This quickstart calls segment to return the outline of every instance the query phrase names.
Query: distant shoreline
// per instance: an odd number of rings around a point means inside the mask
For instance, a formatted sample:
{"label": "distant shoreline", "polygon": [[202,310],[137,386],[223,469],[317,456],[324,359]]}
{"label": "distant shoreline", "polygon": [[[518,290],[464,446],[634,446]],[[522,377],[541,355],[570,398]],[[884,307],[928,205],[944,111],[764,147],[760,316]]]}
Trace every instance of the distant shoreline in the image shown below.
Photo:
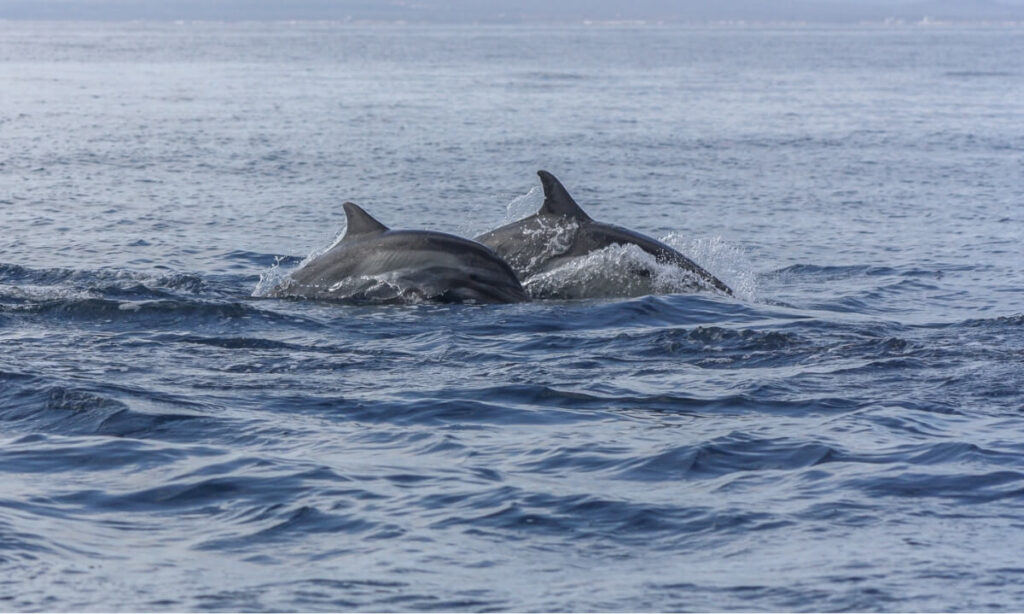
{"label": "distant shoreline", "polygon": [[27,21],[272,21],[318,21],[367,24],[516,25],[727,25],[784,26],[810,25],[1024,25],[1024,0],[909,0],[882,2],[875,0],[856,1],[820,0],[718,0],[714,3],[673,0],[632,0],[628,3],[608,0],[563,0],[555,4],[544,0],[494,0],[485,4],[470,0],[419,0],[415,2],[375,3],[362,0],[296,0],[286,4],[264,0],[169,0],[159,3],[133,0],[0,0],[0,20]]}
{"label": "distant shoreline", "polygon": [[0,15],[0,24],[53,23],[166,24],[170,25],[259,24],[302,25],[322,24],[336,26],[399,27],[470,27],[493,28],[516,27],[558,28],[569,27],[706,28],[822,28],[864,28],[919,29],[953,27],[974,27],[1013,28],[1024,27],[1024,20],[946,20],[924,19],[917,21],[897,19],[839,22],[785,20],[773,21],[739,20],[686,21],[654,20],[587,20],[534,22],[530,21],[503,22],[495,21],[386,20],[374,19],[307,19],[269,18],[263,19],[241,18],[186,18],[122,17],[13,17]]}

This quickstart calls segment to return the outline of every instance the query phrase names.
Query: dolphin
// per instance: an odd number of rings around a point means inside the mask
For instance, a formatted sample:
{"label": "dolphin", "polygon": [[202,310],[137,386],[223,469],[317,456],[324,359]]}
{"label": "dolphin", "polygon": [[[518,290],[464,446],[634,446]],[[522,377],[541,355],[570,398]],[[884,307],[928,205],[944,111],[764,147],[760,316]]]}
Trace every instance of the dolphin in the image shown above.
{"label": "dolphin", "polygon": [[[664,243],[630,229],[595,221],[578,205],[559,181],[550,173],[540,169],[538,173],[542,183],[545,197],[543,204],[537,213],[478,236],[474,240],[489,247],[509,263],[524,283],[532,276],[554,270],[574,259],[613,245],[634,245],[655,258],[659,263],[674,265],[696,276],[695,287],[709,287],[731,296],[732,289],[690,259]],[[651,270],[635,271],[643,276],[651,276]]]}
{"label": "dolphin", "polygon": [[445,302],[507,303],[528,300],[528,296],[511,268],[490,249],[473,241],[445,233],[417,230],[391,230],[354,203],[347,202],[343,205],[347,220],[347,229],[342,240],[295,271],[269,295],[279,297],[297,297],[327,300],[367,300],[375,302],[407,302],[411,300],[435,300]]}

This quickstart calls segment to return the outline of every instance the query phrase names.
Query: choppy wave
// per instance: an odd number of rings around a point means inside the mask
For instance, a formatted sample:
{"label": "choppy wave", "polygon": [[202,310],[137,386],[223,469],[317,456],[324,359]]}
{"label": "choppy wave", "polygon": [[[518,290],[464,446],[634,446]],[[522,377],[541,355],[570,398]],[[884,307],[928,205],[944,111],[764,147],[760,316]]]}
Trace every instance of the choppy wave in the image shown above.
{"label": "choppy wave", "polygon": [[[326,24],[0,24],[3,142],[0,257],[0,611],[295,611],[1021,611],[1020,515],[1024,484],[1024,343],[1020,249],[1020,78],[987,78],[1020,61],[1022,39],[1012,29],[561,27],[463,28]],[[610,219],[636,229],[678,229],[665,240],[730,285],[737,296],[688,291],[688,281],[656,268],[652,277],[616,275],[648,260],[627,248],[604,250],[537,281],[556,294],[595,275],[638,296],[539,300],[515,305],[364,305],[264,298],[306,251],[335,237],[344,198],[368,203],[394,222],[469,236],[500,224],[501,208],[545,167],[581,177],[581,201],[601,203]],[[538,210],[539,188],[508,204],[509,222]]]}
{"label": "choppy wave", "polygon": [[[1021,315],[913,325],[864,317],[838,300],[830,311],[769,305],[705,294],[650,295],[616,300],[551,301],[484,308],[438,305],[367,307],[264,300],[246,295],[246,280],[94,270],[36,270],[6,265],[0,303],[22,333],[4,338],[9,358],[0,361],[0,421],[8,434],[1,456],[9,493],[0,499],[0,562],[47,575],[60,565],[94,577],[123,573],[121,542],[166,560],[159,586],[129,575],[148,595],[130,602],[152,609],[303,606],[307,608],[546,609],[566,602],[507,579],[509,571],[540,565],[568,579],[567,551],[590,557],[677,557],[679,552],[741,552],[752,535],[783,538],[819,558],[818,535],[883,526],[895,506],[912,501],[930,515],[917,520],[914,539],[931,540],[945,534],[943,517],[960,506],[995,506],[993,514],[1010,513],[1024,488],[1023,448],[992,429],[1019,410]],[[783,275],[873,276],[883,289],[892,278],[916,279],[913,270],[827,270],[804,266],[789,268]],[[670,595],[703,595],[702,584],[650,583],[663,605]],[[776,607],[796,608],[814,592],[795,589],[758,598]],[[585,609],[626,605],[612,593],[573,602]],[[29,589],[7,603],[22,609],[41,601],[42,590]],[[106,602],[95,588],[84,588],[69,606]],[[595,259],[641,258],[627,249],[609,249]],[[189,573],[196,567],[218,572],[218,587]],[[699,560],[724,574],[727,558]],[[660,577],[653,562],[629,573]],[[899,284],[890,291],[912,295],[917,288]],[[370,569],[360,563],[381,556],[389,559]],[[224,560],[241,561],[236,571],[224,571]],[[462,579],[436,579],[433,568]]]}

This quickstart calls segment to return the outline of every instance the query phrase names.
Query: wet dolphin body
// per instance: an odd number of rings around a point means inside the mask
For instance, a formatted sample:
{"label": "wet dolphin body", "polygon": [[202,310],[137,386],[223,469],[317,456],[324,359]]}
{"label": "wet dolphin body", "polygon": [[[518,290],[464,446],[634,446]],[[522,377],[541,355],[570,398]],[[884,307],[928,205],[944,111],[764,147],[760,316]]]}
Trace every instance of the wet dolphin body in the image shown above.
{"label": "wet dolphin body", "polygon": [[628,229],[595,221],[586,214],[557,179],[543,169],[539,173],[546,198],[538,213],[478,236],[475,240],[491,248],[511,265],[522,281],[534,275],[552,270],[573,259],[612,245],[635,245],[662,263],[675,265],[695,275],[702,284],[731,295],[730,288],[697,264],[671,247],[655,239]]}
{"label": "wet dolphin body", "polygon": [[488,248],[473,241],[445,233],[413,230],[391,230],[353,203],[344,203],[348,223],[346,233],[341,241],[294,272],[270,295],[333,300],[352,299],[374,299],[402,301],[412,298],[450,302],[506,303],[528,300],[528,296],[511,268]]}

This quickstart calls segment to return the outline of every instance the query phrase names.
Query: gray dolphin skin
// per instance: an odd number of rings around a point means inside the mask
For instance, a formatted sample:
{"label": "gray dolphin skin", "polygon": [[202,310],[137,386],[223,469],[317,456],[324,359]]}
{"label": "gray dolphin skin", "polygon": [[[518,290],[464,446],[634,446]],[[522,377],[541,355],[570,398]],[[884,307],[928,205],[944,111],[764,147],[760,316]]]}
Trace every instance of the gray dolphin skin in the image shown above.
{"label": "gray dolphin skin", "polygon": [[540,170],[538,174],[542,182],[545,200],[538,213],[478,236],[475,240],[491,248],[511,265],[521,280],[557,268],[569,260],[612,245],[635,245],[661,262],[674,265],[694,274],[702,283],[726,294],[733,295],[730,288],[697,264],[671,247],[655,239],[628,229],[595,221],[588,216],[569,194],[562,184],[550,173]]}
{"label": "gray dolphin skin", "polygon": [[325,300],[368,300],[378,302],[405,302],[412,299],[452,302],[506,303],[530,300],[512,269],[488,248],[470,240],[445,233],[413,230],[391,230],[353,203],[345,202],[344,207],[348,222],[346,233],[341,241],[295,272],[270,294],[277,297],[298,297]]}

